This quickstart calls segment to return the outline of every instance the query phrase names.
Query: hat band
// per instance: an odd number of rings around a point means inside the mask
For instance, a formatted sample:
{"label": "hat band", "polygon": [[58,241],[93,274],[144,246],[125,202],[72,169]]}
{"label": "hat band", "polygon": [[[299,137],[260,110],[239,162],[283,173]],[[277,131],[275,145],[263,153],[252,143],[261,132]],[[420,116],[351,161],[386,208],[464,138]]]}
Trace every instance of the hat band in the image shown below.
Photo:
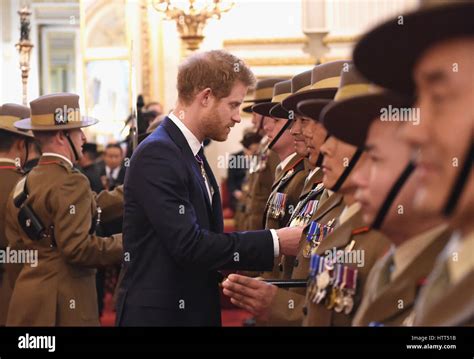
{"label": "hat band", "polygon": [[298,93],[303,92],[307,90],[311,89],[311,84],[307,85],[299,89],[294,92],[295,94]]}
{"label": "hat band", "polygon": [[80,112],[78,109],[74,109],[71,111],[67,111],[66,117],[60,113],[53,113],[37,115],[31,115],[31,121],[32,125],[48,126],[55,125],[61,126],[70,123],[79,122],[81,121]]}
{"label": "hat band", "polygon": [[284,93],[276,95],[273,97],[271,102],[276,102],[280,103],[292,94],[291,92],[287,93]]}
{"label": "hat band", "polygon": [[263,99],[271,98],[273,94],[273,87],[270,87],[266,88],[256,89],[255,91],[253,100],[256,101]]}
{"label": "hat band", "polygon": [[0,126],[8,126],[14,128],[14,122],[21,120],[21,118],[19,117],[8,115],[0,115],[0,121],[3,123],[0,123]]}
{"label": "hat band", "polygon": [[359,84],[353,84],[344,86],[340,88],[339,89],[336,94],[334,100],[337,101],[343,100],[345,99],[354,97],[359,95],[363,95],[368,94],[373,92],[369,90],[373,88],[369,83],[361,83]]}
{"label": "hat band", "polygon": [[339,76],[334,76],[336,77],[332,77],[326,78],[316,82],[309,87],[313,90],[318,89],[331,88],[335,88],[339,87],[341,77]]}

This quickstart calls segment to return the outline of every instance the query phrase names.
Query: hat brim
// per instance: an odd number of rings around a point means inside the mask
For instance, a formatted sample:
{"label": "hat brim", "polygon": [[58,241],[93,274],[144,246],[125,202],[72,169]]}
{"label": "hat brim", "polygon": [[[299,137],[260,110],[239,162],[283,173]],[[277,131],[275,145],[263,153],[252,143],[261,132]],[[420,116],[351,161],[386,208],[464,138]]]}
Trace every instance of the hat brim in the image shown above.
{"label": "hat brim", "polygon": [[282,101],[282,105],[288,112],[292,111],[297,113],[297,106],[300,101],[308,100],[313,99],[329,99],[329,100],[333,99],[337,91],[337,88],[325,88],[323,89],[316,89],[304,91],[290,95],[290,96]]}
{"label": "hat brim", "polygon": [[358,96],[339,101],[334,101],[326,106],[321,113],[322,122],[328,133],[345,142],[360,148],[364,148],[369,129],[372,123],[381,116],[381,112],[383,108],[403,108],[411,106],[413,101],[410,97],[402,96],[390,91],[385,91],[380,93]]}
{"label": "hat brim", "polygon": [[92,117],[82,116],[80,121],[76,121],[63,124],[59,125],[33,125],[31,122],[31,118],[28,118],[15,122],[14,125],[16,128],[24,130],[41,131],[57,131],[64,130],[81,128],[90,126],[98,123],[98,120]]}
{"label": "hat brim", "polygon": [[8,127],[2,126],[0,126],[0,130],[6,131],[11,133],[14,134],[30,138],[34,138],[34,136],[32,132],[30,131],[17,129],[13,129]]}
{"label": "hat brim", "polygon": [[276,118],[285,119],[289,119],[289,117],[290,113],[285,109],[282,107],[281,103],[276,103],[270,110],[270,116]]}
{"label": "hat brim", "polygon": [[267,102],[271,101],[271,98],[266,98],[258,99],[252,98],[254,99],[245,99],[244,98],[243,103],[254,103],[254,104],[258,103]]}
{"label": "hat brim", "polygon": [[268,102],[271,102],[271,98],[265,98],[267,99],[263,99],[251,101],[243,101],[243,103],[250,103],[250,105],[248,105],[243,108],[242,109],[243,112],[251,114],[253,111],[252,112],[252,107],[257,104]]}
{"label": "hat brim", "polygon": [[317,121],[321,121],[321,113],[324,108],[334,100],[327,99],[317,99],[315,100],[305,100],[298,102],[297,109],[298,113],[303,116],[311,119]]}
{"label": "hat brim", "polygon": [[270,112],[271,108],[277,104],[276,102],[266,102],[262,103],[259,103],[252,106],[252,111],[263,116],[267,116],[266,117],[270,116]]}
{"label": "hat brim", "polygon": [[[412,95],[416,89],[412,76],[413,69],[419,59],[426,50],[434,44],[447,39],[459,36],[474,35],[474,3],[455,4],[438,6],[416,11],[400,17],[394,18],[376,27],[364,35],[356,45],[353,54],[353,60],[358,70],[369,80],[383,87],[405,94]],[[403,24],[398,23],[403,20]]]}
{"label": "hat brim", "polygon": [[242,108],[242,112],[244,112],[250,114],[252,113],[252,108],[253,104],[249,105],[248,105]]}

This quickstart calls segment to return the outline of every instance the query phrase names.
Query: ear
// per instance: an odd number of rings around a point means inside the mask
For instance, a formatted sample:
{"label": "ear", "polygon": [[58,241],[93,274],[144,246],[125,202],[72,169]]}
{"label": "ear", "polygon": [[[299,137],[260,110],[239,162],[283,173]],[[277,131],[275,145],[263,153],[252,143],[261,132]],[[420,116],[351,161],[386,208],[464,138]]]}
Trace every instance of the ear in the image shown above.
{"label": "ear", "polygon": [[59,144],[63,144],[66,140],[66,136],[64,131],[57,131],[55,137],[55,142]]}
{"label": "ear", "polygon": [[18,137],[18,138],[15,142],[14,146],[18,152],[21,152],[27,145],[25,138],[21,137]]}
{"label": "ear", "polygon": [[212,90],[209,88],[205,88],[205,89],[198,93],[198,94],[196,97],[201,105],[201,106],[206,107],[208,107],[211,102],[213,98]]}

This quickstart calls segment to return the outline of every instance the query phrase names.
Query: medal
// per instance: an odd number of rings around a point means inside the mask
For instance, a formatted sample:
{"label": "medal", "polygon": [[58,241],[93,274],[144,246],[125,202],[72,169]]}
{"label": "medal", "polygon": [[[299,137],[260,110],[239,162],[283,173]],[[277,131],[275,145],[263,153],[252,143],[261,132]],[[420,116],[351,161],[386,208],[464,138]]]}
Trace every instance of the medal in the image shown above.
{"label": "medal", "polygon": [[315,220],[310,224],[306,238],[306,242],[302,253],[304,258],[309,258],[311,254],[312,245],[311,244],[316,232],[319,228],[318,224]]}
{"label": "medal", "polygon": [[[313,200],[312,200],[310,201],[309,201],[303,214],[302,219],[305,224],[307,224],[310,220],[312,216],[317,205],[317,201]],[[316,201],[316,206],[315,204]]]}
{"label": "medal", "polygon": [[339,290],[336,297],[335,302],[334,310],[339,313],[344,309],[343,295],[343,291],[346,284],[347,275],[347,271],[348,267],[344,266],[342,268],[343,275],[342,278],[342,282],[340,283]]}
{"label": "medal", "polygon": [[354,305],[353,295],[354,296],[355,295],[358,270],[354,268],[348,268],[347,283],[345,293],[343,300],[344,312],[346,315],[350,314],[353,309]]}
{"label": "medal", "polygon": [[338,297],[339,293],[339,285],[342,279],[342,265],[340,264],[336,264],[335,266],[333,280],[333,284],[332,289],[327,301],[326,306],[329,310],[333,309],[336,303],[336,298]]}
{"label": "medal", "polygon": [[323,300],[326,295],[326,289],[328,286],[330,281],[330,277],[329,272],[325,270],[325,263],[323,262],[327,259],[322,257],[319,261],[319,265],[318,272],[316,279],[316,284],[317,290],[314,296],[313,297],[313,303],[318,303],[318,304]]}
{"label": "medal", "polygon": [[316,254],[312,254],[311,257],[310,262],[309,281],[307,290],[307,294],[308,298],[312,298],[314,294],[316,281],[315,280],[316,274],[319,266],[320,256]]}

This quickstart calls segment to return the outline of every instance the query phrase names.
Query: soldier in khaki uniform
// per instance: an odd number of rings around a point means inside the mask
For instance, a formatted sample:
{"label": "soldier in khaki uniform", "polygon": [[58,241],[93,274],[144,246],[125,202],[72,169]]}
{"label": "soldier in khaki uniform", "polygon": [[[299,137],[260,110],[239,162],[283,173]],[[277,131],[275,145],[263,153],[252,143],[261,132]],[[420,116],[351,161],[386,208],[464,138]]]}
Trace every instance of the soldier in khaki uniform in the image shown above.
{"label": "soldier in khaki uniform", "polygon": [[[470,290],[474,287],[474,262],[472,254],[474,250],[474,231],[472,217],[474,212],[473,147],[473,119],[472,102],[474,91],[473,77],[474,69],[472,60],[474,31],[471,20],[474,15],[474,4],[470,2],[458,2],[424,9],[403,16],[406,25],[401,29],[396,24],[396,19],[392,19],[374,29],[364,36],[357,45],[354,52],[355,63],[365,76],[377,84],[407,95],[418,94],[415,105],[423,115],[418,126],[404,125],[402,132],[403,137],[419,154],[415,171],[418,189],[414,198],[416,208],[428,215],[437,215],[441,213],[448,219],[455,232],[438,259],[416,302],[413,325],[474,325],[474,291]],[[381,46],[388,38],[392,43],[390,50],[374,55],[373,49]],[[453,166],[453,159],[458,159],[458,166]],[[401,45],[404,49],[403,53],[396,51]],[[385,71],[387,67],[394,71]]]}
{"label": "soldier in khaki uniform", "polygon": [[[297,257],[283,256],[279,270],[285,274],[284,279],[297,280],[303,280],[307,278],[307,269],[309,265],[309,253],[307,249],[307,237],[309,228],[308,224],[313,221],[333,228],[338,223],[334,220],[339,216],[344,206],[343,195],[335,194],[324,189],[323,174],[320,168],[322,156],[319,150],[327,136],[327,132],[317,120],[317,116],[311,118],[298,111],[296,106],[299,101],[310,98],[323,100],[326,104],[335,95],[340,78],[340,73],[346,61],[336,61],[316,66],[312,71],[295,76],[292,80],[292,88],[294,93],[284,99],[282,105],[294,114],[295,120],[291,128],[297,131],[300,126],[310,153],[310,164],[315,167],[308,176],[293,217],[289,220],[289,225],[307,225],[301,238],[299,252]],[[270,310],[270,316],[269,325],[300,325],[303,318],[303,308],[306,291],[305,287],[291,287],[287,289],[279,288],[273,300]]]}
{"label": "soldier in khaki uniform", "polygon": [[[4,104],[0,109],[0,175],[1,179],[0,184],[0,250],[5,251],[8,244],[5,232],[5,223],[7,199],[13,188],[23,175],[22,168],[26,162],[28,155],[28,140],[33,138],[31,131],[23,131],[15,128],[13,124],[16,121],[30,116],[30,112],[28,107],[14,104]],[[5,325],[13,284],[9,279],[6,268],[15,264],[0,263],[0,327]]]}
{"label": "soldier in khaki uniform", "polygon": [[[259,316],[260,324],[266,322],[270,325],[301,325],[303,318],[303,310],[306,288],[278,288],[273,285],[269,286],[264,283],[240,276],[230,275],[228,281],[224,282],[225,294],[231,296],[234,302]],[[297,117],[296,126],[301,126],[307,145],[310,149],[310,158],[312,165],[317,166],[319,155],[319,148],[328,134],[318,122],[318,116],[310,117],[295,110],[297,102],[293,97],[303,96],[307,98],[320,98],[326,105],[337,91],[337,85],[344,62],[336,62],[318,66],[308,73],[295,76],[292,80],[292,86],[295,90],[293,95],[286,97],[281,104],[287,109],[294,112]],[[310,197],[302,197],[302,201],[309,202],[313,197],[315,209],[309,209],[306,217],[297,210],[295,217],[290,220],[290,224],[299,225],[314,222],[332,229],[338,224],[336,220],[344,208],[343,195],[323,190],[323,186],[319,184],[317,170],[310,175],[310,183],[303,192],[310,190]],[[309,226],[307,226],[301,238],[299,254],[295,257],[282,258],[281,271],[292,280],[305,280],[308,274],[309,254],[307,237]],[[338,181],[342,187],[346,174],[342,181]],[[306,93],[310,90],[312,91],[311,97]],[[264,298],[255,301],[250,298]],[[249,288],[255,289],[248,293]],[[322,199],[323,194],[326,198]]]}
{"label": "soldier in khaki uniform", "polygon": [[262,216],[268,197],[271,192],[271,186],[274,181],[275,169],[279,162],[278,154],[268,149],[269,141],[263,128],[265,117],[255,113],[251,110],[253,105],[259,103],[269,101],[272,96],[274,84],[285,79],[274,78],[259,81],[256,86],[254,97],[243,101],[251,104],[243,108],[244,113],[251,111],[252,115],[252,122],[256,131],[263,135],[256,159],[252,161],[246,178],[243,192],[241,208],[243,208],[243,224],[238,226],[245,230],[251,230],[264,229]]}
{"label": "soldier in khaki uniform", "polygon": [[277,104],[276,99],[280,94],[289,92],[291,88],[291,80],[275,83],[272,101],[254,105],[252,109],[255,113],[268,118],[265,122],[264,129],[271,142],[269,147],[278,154],[280,161],[276,169],[275,179],[271,187],[271,193],[267,200],[263,216],[263,221],[266,229],[274,228],[276,229],[285,227],[291,215],[291,211],[297,203],[298,196],[302,189],[304,180],[307,174],[308,165],[305,161],[306,153],[306,148],[299,148],[300,152],[296,152],[294,142],[289,129],[289,124],[288,113],[281,114],[277,117],[271,115],[270,110]]}
{"label": "soldier in khaki uniform", "polygon": [[[353,123],[344,117],[345,111],[344,100],[366,93],[365,89],[370,85],[360,75],[351,63],[347,69],[342,69],[340,86],[333,102],[326,105],[320,115],[330,137],[321,148],[324,158],[323,163],[324,183],[327,188],[342,194],[345,207],[337,220],[337,226],[332,233],[326,236],[318,234],[318,230],[324,232],[325,228],[317,228],[312,240],[308,241],[307,248],[311,255],[309,270],[310,275],[306,292],[305,318],[303,326],[350,326],[355,312],[362,298],[362,294],[366,279],[375,262],[385,254],[389,246],[389,242],[381,233],[366,226],[359,205],[354,199],[355,192],[354,171],[364,166],[367,156],[361,149],[335,137],[331,126],[332,122],[338,120],[338,125],[333,127],[339,129]],[[298,104],[299,111],[314,118],[313,109],[320,110],[321,100],[305,100]],[[313,234],[310,228],[309,235]],[[342,175],[337,174],[342,170]]]}
{"label": "soldier in khaki uniform", "polygon": [[[297,150],[289,128],[290,123],[288,117],[289,114],[282,109],[278,113],[271,115],[272,108],[280,103],[278,99],[291,92],[291,80],[275,83],[272,101],[270,102],[258,104],[253,106],[253,111],[265,117],[271,117],[271,119],[267,119],[264,126],[269,138],[271,142],[271,149],[279,155],[281,161],[276,168],[275,180],[271,188],[272,192],[268,198],[265,208],[263,219],[265,223],[265,228],[269,229],[272,228],[276,229],[286,227],[293,211],[297,204],[299,195],[302,189],[309,167],[309,163],[305,159],[307,151],[305,146],[298,146]],[[272,272],[266,272],[263,276],[266,278],[279,278],[283,273],[279,270],[281,255],[280,258],[275,258],[275,264]]]}
{"label": "soldier in khaki uniform", "polygon": [[[379,229],[392,243],[392,248],[384,257],[378,260],[370,272],[364,290],[363,299],[351,325],[401,325],[410,318],[414,303],[425,278],[431,271],[437,256],[446,243],[450,232],[440,216],[426,216],[413,208],[412,199],[416,190],[416,183],[411,175],[414,167],[410,159],[410,149],[397,135],[401,125],[397,122],[381,121],[380,116],[384,108],[408,108],[410,103],[409,99],[369,86],[367,92],[341,102],[341,113],[327,124],[329,132],[340,139],[355,146],[366,149],[369,158],[364,166],[352,174],[357,187],[355,198],[362,206],[363,220],[369,227]],[[349,131],[343,124],[349,122],[354,124]]]}
{"label": "soldier in khaki uniform", "polygon": [[[95,224],[98,220],[97,208],[87,178],[72,167],[81,155],[80,149],[85,140],[84,135],[80,128],[95,124],[96,120],[89,118],[81,118],[79,111],[79,96],[73,94],[61,93],[41,97],[31,102],[31,118],[15,122],[15,127],[25,130],[32,130],[41,145],[43,154],[37,166],[22,180],[16,186],[8,201],[7,208],[6,233],[11,249],[23,248],[38,251],[38,262],[36,267],[25,263],[16,281],[9,308],[7,320],[7,326],[94,326],[99,325],[95,279],[95,267],[119,263],[122,257],[122,242],[121,235],[105,238],[97,237],[94,233]],[[34,227],[35,218],[43,225],[38,227]]]}

